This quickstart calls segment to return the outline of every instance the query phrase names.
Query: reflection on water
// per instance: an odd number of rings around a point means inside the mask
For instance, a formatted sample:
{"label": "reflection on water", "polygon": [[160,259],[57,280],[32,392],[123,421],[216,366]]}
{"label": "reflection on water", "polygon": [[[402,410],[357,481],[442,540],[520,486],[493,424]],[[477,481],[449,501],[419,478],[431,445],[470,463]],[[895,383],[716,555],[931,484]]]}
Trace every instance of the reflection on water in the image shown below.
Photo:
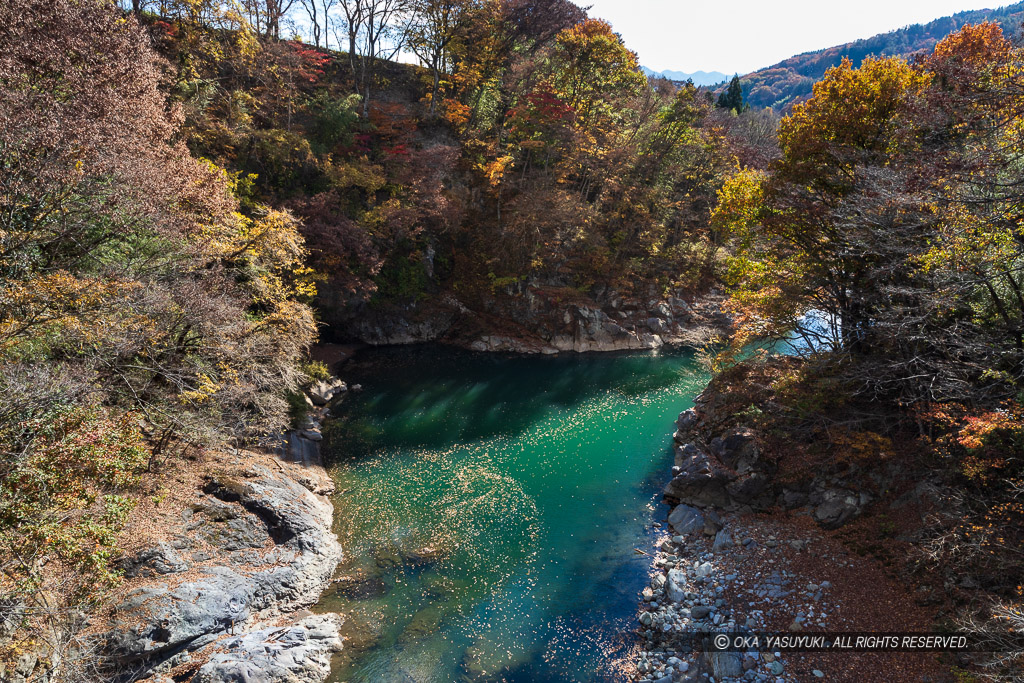
{"label": "reflection on water", "polygon": [[620,665],[629,652],[637,594],[646,581],[647,563],[633,548],[650,546],[651,520],[665,514],[657,505],[671,459],[670,423],[707,381],[686,352],[560,357],[505,357],[430,347],[366,351],[345,369],[345,380],[364,384],[364,393],[347,396],[327,431],[325,446],[339,490],[335,498],[337,529],[347,556],[319,609],[344,612],[348,639],[335,664],[333,681],[585,681],[622,680]]}

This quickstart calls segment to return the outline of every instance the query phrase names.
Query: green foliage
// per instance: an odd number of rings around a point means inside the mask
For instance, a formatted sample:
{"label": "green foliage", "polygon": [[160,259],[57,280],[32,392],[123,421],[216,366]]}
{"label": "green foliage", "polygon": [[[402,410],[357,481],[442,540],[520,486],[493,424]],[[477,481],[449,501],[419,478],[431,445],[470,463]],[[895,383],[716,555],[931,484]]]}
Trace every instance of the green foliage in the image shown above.
{"label": "green foliage", "polygon": [[311,136],[321,153],[330,152],[339,146],[348,147],[353,143],[355,131],[359,128],[358,124],[360,120],[358,110],[360,99],[359,95],[353,94],[338,98],[332,97],[327,90],[319,90],[306,106],[313,114],[314,121]]}
{"label": "green foliage", "polygon": [[302,372],[314,381],[325,381],[331,378],[331,374],[325,362],[312,360],[302,364]]}
{"label": "green foliage", "polygon": [[745,109],[741,83],[738,74],[732,78],[727,89],[720,94],[717,103],[718,107],[738,113],[742,113]]}
{"label": "green foliage", "polygon": [[377,278],[378,292],[375,299],[376,303],[414,301],[425,297],[429,281],[422,259],[407,255],[400,255],[394,257],[385,264]]}
{"label": "green foliage", "polygon": [[285,394],[288,410],[288,424],[291,429],[300,429],[305,423],[309,414],[309,407],[304,394],[300,391],[289,391]]}

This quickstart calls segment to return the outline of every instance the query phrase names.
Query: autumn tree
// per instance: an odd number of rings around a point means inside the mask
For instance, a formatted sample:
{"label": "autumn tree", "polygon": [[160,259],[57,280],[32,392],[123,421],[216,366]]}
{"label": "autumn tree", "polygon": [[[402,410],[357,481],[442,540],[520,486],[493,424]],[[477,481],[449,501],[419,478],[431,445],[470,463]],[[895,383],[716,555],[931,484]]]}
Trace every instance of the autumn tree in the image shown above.
{"label": "autumn tree", "polygon": [[[264,430],[284,427],[288,418],[285,394],[303,378],[297,364],[316,332],[307,302],[314,292],[296,220],[289,213],[255,205],[240,212],[238,180],[210,162],[192,158],[178,133],[180,120],[159,88],[167,68],[149,49],[149,39],[134,20],[107,3],[50,0],[0,6],[0,144],[5,162],[0,168],[0,385],[6,399],[0,417],[0,583],[15,606],[39,617],[26,620],[29,629],[48,627],[71,652],[77,624],[65,618],[76,604],[97,598],[96,588],[115,582],[113,538],[131,504],[132,483],[142,468],[153,467],[183,448],[258,437]],[[64,660],[53,675],[70,681],[90,678]]]}
{"label": "autumn tree", "polygon": [[[739,287],[735,299],[743,317],[761,334],[793,328],[808,310],[821,311],[828,321],[824,329],[813,327],[821,342],[849,349],[862,342],[875,312],[879,290],[875,278],[906,256],[882,247],[879,241],[903,230],[888,223],[900,210],[890,201],[893,191],[876,192],[868,188],[885,174],[886,161],[906,128],[906,105],[928,84],[928,78],[900,59],[867,59],[858,70],[848,61],[830,70],[815,87],[815,96],[780,122],[779,139],[782,156],[767,175],[743,172],[727,183],[716,215],[718,222],[736,236],[738,248],[732,276]],[[899,235],[912,241],[913,235]],[[892,271],[887,277],[900,277]]]}
{"label": "autumn tree", "polygon": [[469,3],[465,0],[418,0],[413,7],[413,21],[409,29],[408,45],[422,62],[428,66],[431,72],[432,82],[430,97],[430,114],[434,115],[437,110],[437,102],[442,74],[447,72],[451,64],[450,47],[459,34],[470,10]]}

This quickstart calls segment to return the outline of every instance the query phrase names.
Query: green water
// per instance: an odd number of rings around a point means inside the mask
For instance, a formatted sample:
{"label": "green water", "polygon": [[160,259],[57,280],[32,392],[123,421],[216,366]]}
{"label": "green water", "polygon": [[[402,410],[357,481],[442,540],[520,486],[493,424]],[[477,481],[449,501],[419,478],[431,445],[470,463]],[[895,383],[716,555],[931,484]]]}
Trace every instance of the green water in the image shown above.
{"label": "green water", "polygon": [[633,549],[649,550],[668,509],[660,503],[660,490],[670,473],[672,422],[708,381],[686,351],[556,357],[504,357],[432,347],[364,351],[344,368],[344,379],[364,385],[363,393],[348,395],[328,428],[324,445],[337,483],[336,528],[347,556],[319,608],[346,614],[346,647],[334,664],[333,681],[388,683],[392,681],[618,681],[633,646],[637,594],[645,585],[650,560]]}

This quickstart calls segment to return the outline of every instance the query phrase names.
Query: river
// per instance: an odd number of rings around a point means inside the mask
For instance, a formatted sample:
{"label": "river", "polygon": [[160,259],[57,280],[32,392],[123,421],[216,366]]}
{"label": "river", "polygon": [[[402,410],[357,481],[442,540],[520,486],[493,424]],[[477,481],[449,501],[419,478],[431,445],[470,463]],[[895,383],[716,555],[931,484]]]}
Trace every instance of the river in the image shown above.
{"label": "river", "polygon": [[331,680],[363,683],[478,681],[621,681],[632,648],[638,592],[645,586],[651,560],[634,549],[650,551],[668,510],[659,499],[671,465],[671,423],[709,380],[687,350],[543,357],[476,354],[442,347],[421,346],[364,350],[344,367],[343,378],[365,390],[348,394],[326,429],[324,450],[339,492],[334,496],[336,529],[346,554],[336,582],[317,608],[345,614],[346,649],[336,659]]}

